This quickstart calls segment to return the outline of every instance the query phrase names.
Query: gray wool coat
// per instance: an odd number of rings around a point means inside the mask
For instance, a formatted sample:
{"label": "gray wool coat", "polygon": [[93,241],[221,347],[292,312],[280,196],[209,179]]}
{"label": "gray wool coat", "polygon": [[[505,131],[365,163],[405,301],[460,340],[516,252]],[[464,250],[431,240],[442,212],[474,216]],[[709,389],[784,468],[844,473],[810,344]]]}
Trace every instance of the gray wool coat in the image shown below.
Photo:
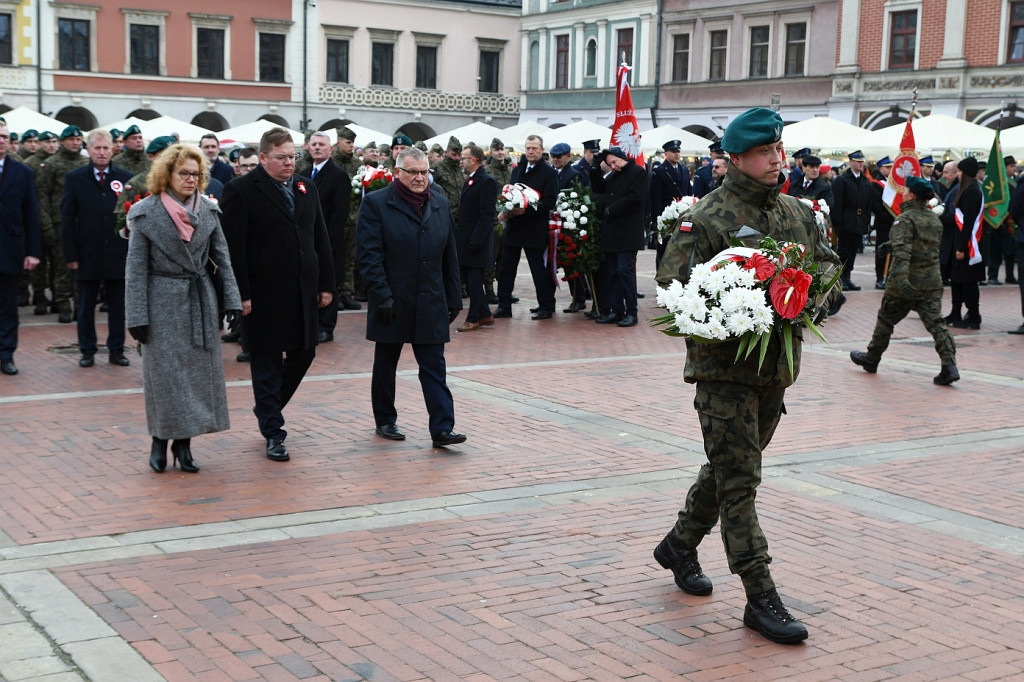
{"label": "gray wool coat", "polygon": [[125,291],[127,328],[149,325],[149,341],[142,347],[144,395],[148,428],[152,436],[163,439],[183,439],[230,428],[219,336],[220,319],[214,283],[204,266],[208,258],[214,262],[223,281],[225,310],[241,310],[241,302],[226,242],[220,226],[218,206],[205,199],[201,200],[197,223],[190,242],[183,241],[157,194],[135,204],[127,215],[132,222],[127,259]]}

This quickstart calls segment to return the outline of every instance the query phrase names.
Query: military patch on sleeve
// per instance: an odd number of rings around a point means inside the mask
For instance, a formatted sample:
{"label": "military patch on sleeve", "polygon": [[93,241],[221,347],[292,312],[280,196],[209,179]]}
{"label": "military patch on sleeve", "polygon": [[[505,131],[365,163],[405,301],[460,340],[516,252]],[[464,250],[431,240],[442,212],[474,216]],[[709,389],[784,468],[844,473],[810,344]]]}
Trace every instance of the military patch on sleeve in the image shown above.
{"label": "military patch on sleeve", "polygon": [[680,224],[679,231],[681,232],[692,233],[692,222],[681,222]]}

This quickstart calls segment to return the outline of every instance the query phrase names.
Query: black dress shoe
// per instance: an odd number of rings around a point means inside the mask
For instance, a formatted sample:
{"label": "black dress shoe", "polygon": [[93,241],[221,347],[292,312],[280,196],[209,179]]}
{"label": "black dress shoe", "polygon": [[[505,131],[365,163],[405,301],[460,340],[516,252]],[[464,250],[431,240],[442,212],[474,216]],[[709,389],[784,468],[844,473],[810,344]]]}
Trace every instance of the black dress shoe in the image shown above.
{"label": "black dress shoe", "polygon": [[239,330],[233,330],[221,335],[222,342],[229,343],[239,342],[241,334]]}
{"label": "black dress shoe", "polygon": [[697,551],[681,545],[671,543],[669,533],[655,549],[653,555],[657,562],[664,568],[672,571],[678,587],[688,594],[699,596],[706,596],[711,594],[713,590],[713,585],[710,579],[705,576],[698,561]]}
{"label": "black dress shoe", "polygon": [[500,307],[496,308],[491,317],[498,318],[511,318],[512,314],[510,310]]}
{"label": "black dress shoe", "polygon": [[333,333],[325,331],[320,331],[318,335],[318,342],[323,343],[330,342],[334,340]]}
{"label": "black dress shoe", "polygon": [[109,312],[109,304],[105,302],[104,302],[102,303],[101,303],[98,310],[104,313]]}
{"label": "black dress shoe", "polygon": [[250,362],[250,353],[247,351],[243,351],[236,356],[236,362]]}
{"label": "black dress shoe", "polygon": [[595,320],[599,317],[600,317],[595,310],[592,309],[584,313],[584,316],[590,319]]}
{"label": "black dress shoe", "polygon": [[355,292],[352,297],[355,301],[360,302],[368,302],[368,298],[366,292]]}
{"label": "black dress shoe", "polygon": [[543,320],[552,318],[553,314],[551,310],[542,309],[537,312],[531,316],[531,319],[536,320]]}
{"label": "black dress shoe", "polygon": [[384,424],[377,427],[374,431],[377,435],[390,440],[405,440],[406,436],[395,424]]}
{"label": "black dress shoe", "polygon": [[865,352],[855,350],[850,352],[850,357],[853,362],[863,368],[870,373],[877,373],[878,363],[870,361]]}
{"label": "black dress shoe", "polygon": [[281,462],[285,461],[289,461],[290,457],[288,451],[285,446],[283,440],[273,439],[268,439],[267,443],[266,454],[268,459]]}
{"label": "black dress shoe", "polygon": [[616,323],[620,320],[623,319],[621,315],[617,313],[611,312],[601,316],[594,319],[597,324],[607,324]]}
{"label": "black dress shoe", "polygon": [[462,443],[466,441],[467,437],[463,434],[456,433],[449,430],[447,431],[443,431],[432,437],[432,443],[434,447],[442,447]]}
{"label": "black dress shoe", "polygon": [[500,302],[496,294],[491,293],[486,295],[486,300],[489,305],[496,305]]}
{"label": "black dress shoe", "polygon": [[85,368],[94,366],[94,355],[83,355],[78,362],[79,366]]}
{"label": "black dress shoe", "polygon": [[12,359],[5,359],[0,362],[0,370],[3,374],[12,376],[18,374],[18,370],[15,364]]}
{"label": "black dress shoe", "polygon": [[361,310],[361,304],[355,301],[352,296],[340,296],[338,306],[339,310]]}
{"label": "black dress shoe", "polygon": [[516,296],[511,296],[511,298],[510,299],[512,304],[518,303],[520,300],[520,298]]}
{"label": "black dress shoe", "polygon": [[130,361],[126,358],[122,352],[111,352],[109,355],[109,363],[112,364],[124,367],[130,365]]}
{"label": "black dress shoe", "polygon": [[636,296],[638,299],[642,299],[645,298],[645,293],[641,292],[637,292]]}
{"label": "black dress shoe", "polygon": [[568,308],[563,309],[563,313],[574,313],[579,312],[585,310],[586,307],[584,303],[573,302]]}
{"label": "black dress shoe", "polygon": [[748,601],[744,613],[744,624],[759,632],[769,640],[779,643],[798,643],[809,637],[806,628],[790,614],[782,602],[776,590],[772,589],[766,592],[748,597]]}
{"label": "black dress shoe", "polygon": [[1005,279],[1005,283],[1008,284],[1019,284],[1018,280],[1014,277],[1010,275],[1008,275]]}
{"label": "black dress shoe", "polygon": [[71,312],[66,310],[58,312],[58,322],[62,324],[70,324],[73,320]]}
{"label": "black dress shoe", "polygon": [[874,286],[876,290],[883,290],[886,288],[886,284],[884,279],[882,280],[877,280]]}
{"label": "black dress shoe", "polygon": [[998,286],[1002,285],[1002,282],[996,278],[991,278],[987,281],[989,285]]}
{"label": "black dress shoe", "polygon": [[981,321],[980,317],[973,319],[969,317],[961,320],[951,322],[948,326],[956,328],[963,329],[979,330],[980,328]]}
{"label": "black dress shoe", "polygon": [[861,290],[861,287],[851,282],[844,282],[841,288],[845,291],[857,291]]}
{"label": "black dress shoe", "polygon": [[540,306],[529,308],[529,312],[534,313],[540,312],[544,308]]}
{"label": "black dress shoe", "polygon": [[41,301],[37,300],[34,307],[33,314],[39,316],[48,314],[48,301],[44,300]]}
{"label": "black dress shoe", "polygon": [[1010,334],[1019,335],[1024,335],[1024,324],[1023,324],[1015,330],[1011,330],[1006,333]]}
{"label": "black dress shoe", "polygon": [[616,325],[620,327],[631,327],[637,325],[638,321],[636,316],[627,314],[617,321]]}

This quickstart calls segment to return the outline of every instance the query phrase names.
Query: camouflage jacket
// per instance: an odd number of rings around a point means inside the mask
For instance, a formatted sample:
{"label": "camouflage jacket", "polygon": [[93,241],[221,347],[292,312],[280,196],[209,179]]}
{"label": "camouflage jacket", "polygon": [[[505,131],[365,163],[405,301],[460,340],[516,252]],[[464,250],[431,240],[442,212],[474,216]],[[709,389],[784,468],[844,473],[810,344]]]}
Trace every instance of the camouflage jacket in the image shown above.
{"label": "camouflage jacket", "polygon": [[37,182],[38,184],[39,170],[41,165],[52,155],[47,153],[44,149],[41,148],[31,155],[23,162],[33,170]]}
{"label": "camouflage jacket", "polygon": [[919,294],[913,298],[920,298],[924,295],[940,292],[943,288],[939,265],[939,250],[943,229],[941,221],[921,200],[906,200],[901,207],[901,212],[890,231],[891,259],[885,289],[886,295],[905,298],[898,287],[901,281],[908,280]]}
{"label": "camouflage jacket", "polygon": [[500,161],[489,159],[486,166],[488,173],[497,181],[499,192],[502,187],[510,182],[512,170],[511,158],[505,158]]}
{"label": "camouflage jacket", "polygon": [[44,234],[49,230],[59,230],[61,221],[61,201],[63,192],[64,178],[67,172],[89,164],[89,158],[61,147],[58,151],[40,164],[37,176],[37,193],[41,227]]}
{"label": "camouflage jacket", "polygon": [[144,171],[133,176],[125,185],[123,190],[119,196],[115,206],[114,212],[117,220],[119,221],[126,215],[125,204],[133,205],[137,199],[148,193],[147,184],[148,171]]}
{"label": "camouflage jacket", "polygon": [[447,157],[437,164],[434,170],[434,176],[435,184],[443,191],[451,206],[453,218],[457,221],[459,204],[462,189],[466,179],[460,163]]}
{"label": "camouflage jacket", "polygon": [[[830,248],[809,207],[796,198],[780,194],[782,184],[771,187],[761,185],[730,166],[722,186],[707,194],[683,216],[682,229],[676,231],[668,243],[657,274],[657,283],[667,286],[674,278],[685,284],[694,265],[708,261],[730,245],[730,237],[736,236],[748,247],[757,248],[765,235],[779,241],[800,243],[813,252],[815,261],[831,264],[825,271],[832,272],[839,267],[839,258]],[[793,384],[799,373],[801,350],[801,333],[797,325],[793,338],[793,374],[789,370],[779,331],[773,335],[759,373],[757,353],[734,363],[739,342],[699,343],[687,339],[687,356],[684,378],[685,382],[718,381],[761,387],[782,388]],[[838,281],[825,304],[830,307],[840,296]]]}
{"label": "camouflage jacket", "polygon": [[121,153],[113,157],[110,162],[112,166],[125,170],[132,175],[148,171],[151,166],[151,162],[144,151],[139,151],[124,149]]}

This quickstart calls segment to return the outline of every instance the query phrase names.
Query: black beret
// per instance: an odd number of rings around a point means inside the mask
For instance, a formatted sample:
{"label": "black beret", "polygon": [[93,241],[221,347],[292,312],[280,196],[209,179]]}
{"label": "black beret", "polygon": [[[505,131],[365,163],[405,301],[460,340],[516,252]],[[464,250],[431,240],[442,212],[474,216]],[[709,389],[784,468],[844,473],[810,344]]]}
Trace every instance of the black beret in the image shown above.
{"label": "black beret", "polygon": [[980,169],[979,163],[977,159],[973,157],[966,157],[957,164],[957,169],[971,176],[977,175]]}
{"label": "black beret", "polygon": [[630,160],[627,154],[620,147],[616,146],[611,146],[607,151],[607,155],[615,156],[621,159],[628,161]]}

